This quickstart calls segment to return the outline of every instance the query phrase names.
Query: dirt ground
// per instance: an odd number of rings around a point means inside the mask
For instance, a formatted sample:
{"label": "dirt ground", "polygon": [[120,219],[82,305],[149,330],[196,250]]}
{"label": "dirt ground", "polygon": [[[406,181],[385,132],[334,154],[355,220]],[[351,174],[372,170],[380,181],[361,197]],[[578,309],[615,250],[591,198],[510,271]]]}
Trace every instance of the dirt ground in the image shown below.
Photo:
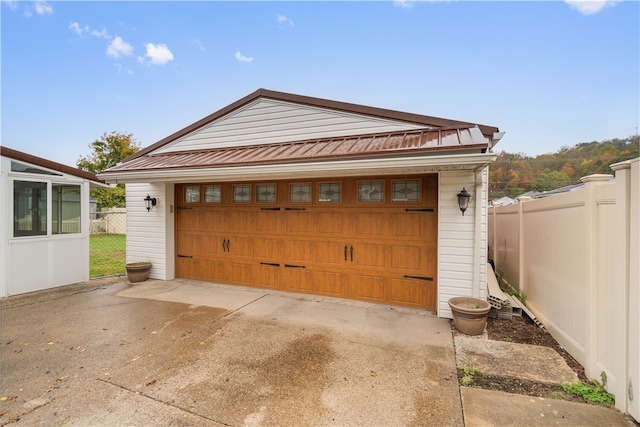
{"label": "dirt ground", "polygon": [[[585,376],[584,369],[548,332],[538,326],[526,316],[515,316],[510,320],[494,318],[489,318],[486,327],[489,339],[494,340],[550,347],[556,350],[565,360],[567,364],[578,376],[581,381],[588,382],[588,378]],[[560,385],[530,381],[511,377],[490,375],[482,374],[475,375],[472,386],[492,390],[549,398],[561,399],[579,402],[586,402],[581,397],[565,392]],[[459,378],[463,376],[464,372],[458,372]]]}

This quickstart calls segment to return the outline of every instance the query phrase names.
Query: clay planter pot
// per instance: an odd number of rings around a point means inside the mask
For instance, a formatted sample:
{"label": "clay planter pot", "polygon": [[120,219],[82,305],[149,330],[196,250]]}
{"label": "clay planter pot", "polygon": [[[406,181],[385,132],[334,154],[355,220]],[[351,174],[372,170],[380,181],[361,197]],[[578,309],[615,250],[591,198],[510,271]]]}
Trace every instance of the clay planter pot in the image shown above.
{"label": "clay planter pot", "polygon": [[485,328],[489,311],[491,307],[487,301],[481,299],[469,297],[456,297],[449,299],[448,303],[452,311],[455,326],[459,331],[468,335],[478,335],[482,334]]}
{"label": "clay planter pot", "polygon": [[130,283],[138,283],[144,281],[148,279],[150,270],[152,265],[150,262],[137,262],[133,263],[129,263],[125,265],[126,270],[128,279]]}

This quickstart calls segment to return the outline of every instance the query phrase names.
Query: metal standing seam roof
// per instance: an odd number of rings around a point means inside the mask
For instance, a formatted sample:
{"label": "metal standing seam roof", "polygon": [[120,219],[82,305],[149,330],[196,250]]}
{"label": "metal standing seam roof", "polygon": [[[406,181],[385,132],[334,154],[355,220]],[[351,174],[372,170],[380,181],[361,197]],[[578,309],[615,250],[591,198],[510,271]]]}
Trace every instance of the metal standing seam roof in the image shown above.
{"label": "metal standing seam roof", "polygon": [[486,150],[490,143],[477,126],[435,129],[432,128],[381,134],[348,136],[276,144],[229,147],[206,150],[175,152],[156,154],[147,154],[127,161],[105,171],[102,175],[119,172],[206,168],[270,164],[388,156],[399,156],[420,153],[439,152],[443,150]]}

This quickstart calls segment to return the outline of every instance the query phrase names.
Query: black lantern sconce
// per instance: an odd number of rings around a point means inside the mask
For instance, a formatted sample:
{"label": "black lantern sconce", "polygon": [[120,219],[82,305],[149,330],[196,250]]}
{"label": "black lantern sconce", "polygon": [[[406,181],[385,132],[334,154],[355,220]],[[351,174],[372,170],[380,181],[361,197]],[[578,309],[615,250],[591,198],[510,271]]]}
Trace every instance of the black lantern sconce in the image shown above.
{"label": "black lantern sconce", "polygon": [[464,186],[462,190],[462,191],[457,194],[457,198],[460,210],[461,210],[463,217],[465,212],[469,205],[469,203],[471,196],[466,190]]}
{"label": "black lantern sconce", "polygon": [[157,202],[156,198],[153,198],[149,196],[151,195],[147,195],[145,199],[144,197],[145,206],[148,212],[155,206],[156,206]]}

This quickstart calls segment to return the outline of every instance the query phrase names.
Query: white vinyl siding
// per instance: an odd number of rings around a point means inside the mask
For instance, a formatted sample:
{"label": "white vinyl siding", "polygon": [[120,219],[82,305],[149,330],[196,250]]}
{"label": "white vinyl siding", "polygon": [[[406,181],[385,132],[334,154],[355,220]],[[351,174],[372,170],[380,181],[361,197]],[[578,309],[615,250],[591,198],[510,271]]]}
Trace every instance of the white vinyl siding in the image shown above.
{"label": "white vinyl siding", "polygon": [[[487,194],[486,190],[487,168],[477,175],[472,171],[454,171],[440,172],[439,179],[439,227],[438,234],[439,238],[438,253],[438,317],[452,317],[448,302],[450,298],[458,296],[475,296],[481,298],[486,298],[486,239],[487,235],[486,217]],[[463,217],[457,202],[457,195],[464,187],[472,196],[469,207]],[[476,221],[477,203],[480,203],[481,220]],[[476,179],[481,181],[481,192],[476,193]],[[479,225],[479,242],[475,243],[477,222]]]}
{"label": "white vinyl siding", "polygon": [[409,123],[302,105],[267,99],[260,99],[195,131],[156,151],[156,153],[161,153],[263,144],[279,143],[358,134],[365,134],[422,128],[426,126]]}
{"label": "white vinyl siding", "polygon": [[[173,222],[172,218],[173,212],[173,194],[172,185],[162,183],[140,184],[128,183],[126,187],[127,220],[126,263],[145,261],[152,262],[151,278],[166,280],[173,279]],[[150,212],[146,210],[144,198],[148,195],[157,199],[157,204]]]}

